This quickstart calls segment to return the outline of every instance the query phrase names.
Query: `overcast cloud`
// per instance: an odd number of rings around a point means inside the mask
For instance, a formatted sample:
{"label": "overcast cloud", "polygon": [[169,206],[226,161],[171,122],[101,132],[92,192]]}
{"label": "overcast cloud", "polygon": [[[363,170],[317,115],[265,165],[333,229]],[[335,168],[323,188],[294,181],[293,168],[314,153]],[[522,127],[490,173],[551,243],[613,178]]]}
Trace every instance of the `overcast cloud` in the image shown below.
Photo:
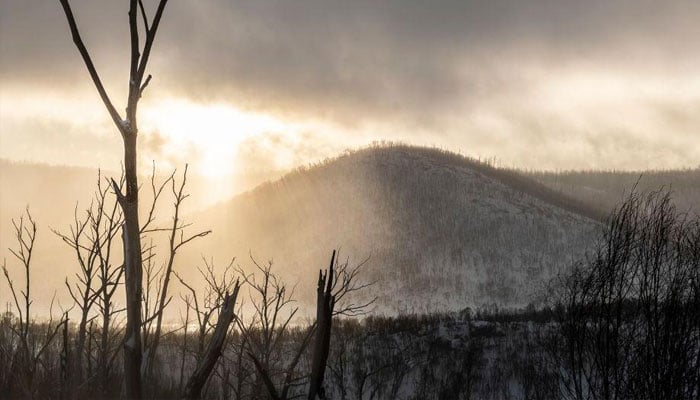
{"label": "overcast cloud", "polygon": [[[700,159],[700,1],[593,0],[589,1],[371,1],[171,0],[156,44],[151,69],[155,76],[147,96],[172,96],[202,103],[217,102],[294,121],[314,120],[319,131],[298,133],[295,148],[303,157],[288,157],[298,163],[300,159],[329,156],[340,148],[385,138],[446,147],[473,155],[494,156],[509,165],[537,168],[648,168],[697,166]],[[78,102],[96,101],[79,57],[72,44],[58,0],[1,0],[0,21],[0,141],[3,157],[31,158],[31,154],[19,154],[41,138],[52,141],[58,163],[66,141],[53,143],[57,129],[68,129],[71,138],[85,134],[87,146],[104,146],[109,124],[77,123],[59,115],[23,115],[12,100],[17,96],[39,96],[49,92]],[[72,0],[72,4],[85,39],[115,98],[123,98],[127,57],[126,1]],[[267,132],[263,143],[280,143],[280,151],[289,149],[289,138],[279,139],[280,132]],[[247,138],[241,143],[260,149]],[[274,145],[267,158],[275,159]]]}

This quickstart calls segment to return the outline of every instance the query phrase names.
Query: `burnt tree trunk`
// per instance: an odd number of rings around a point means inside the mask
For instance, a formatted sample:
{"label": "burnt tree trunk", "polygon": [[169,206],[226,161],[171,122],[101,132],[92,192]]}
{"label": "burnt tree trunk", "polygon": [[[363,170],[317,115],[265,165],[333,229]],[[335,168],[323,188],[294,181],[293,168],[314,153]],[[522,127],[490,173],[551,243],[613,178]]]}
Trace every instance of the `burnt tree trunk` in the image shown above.
{"label": "burnt tree trunk", "polygon": [[71,388],[69,372],[69,337],[68,324],[69,320],[67,311],[64,315],[62,337],[62,345],[60,357],[60,372],[61,384],[60,399],[66,399],[70,398],[70,392]]}
{"label": "burnt tree trunk", "polygon": [[141,398],[141,369],[142,351],[140,330],[142,313],[141,309],[142,289],[142,266],[140,232],[138,212],[138,184],[136,172],[136,130],[133,126],[124,138],[125,149],[124,158],[126,185],[126,195],[118,195],[119,202],[122,208],[124,216],[124,223],[122,228],[124,256],[126,303],[127,319],[124,346],[124,373],[126,393],[127,398]]}
{"label": "burnt tree trunk", "polygon": [[308,400],[315,400],[316,398],[325,399],[325,391],[323,387],[323,383],[325,370],[329,353],[333,311],[335,303],[335,297],[332,292],[336,252],[334,249],[329,268],[325,274],[320,270],[317,291],[317,330],[314,344],[312,362],[312,369],[310,377],[310,384],[308,396]]}
{"label": "burnt tree trunk", "polygon": [[183,397],[185,399],[199,399],[204,386],[222,353],[222,351],[229,327],[235,317],[234,309],[240,286],[238,282],[234,286],[232,295],[226,294],[218,318],[217,323],[204,355],[199,362],[198,366],[186,385]]}

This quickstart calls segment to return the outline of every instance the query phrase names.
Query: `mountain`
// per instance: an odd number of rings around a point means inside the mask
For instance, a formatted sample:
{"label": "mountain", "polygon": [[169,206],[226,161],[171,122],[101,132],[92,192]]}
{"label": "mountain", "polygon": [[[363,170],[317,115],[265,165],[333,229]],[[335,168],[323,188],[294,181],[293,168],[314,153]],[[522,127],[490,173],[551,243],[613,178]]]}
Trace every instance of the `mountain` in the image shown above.
{"label": "mountain", "polygon": [[[367,259],[360,276],[365,282],[377,282],[364,292],[367,299],[378,296],[377,311],[390,313],[461,309],[476,306],[520,306],[536,300],[545,282],[584,253],[586,247],[596,236],[604,217],[638,179],[638,188],[651,190],[671,185],[677,207],[692,210],[700,203],[700,170],[646,172],[640,181],[637,173],[601,172],[535,173],[500,169],[460,155],[436,149],[389,144],[348,152],[319,164],[295,170],[274,181],[268,181],[246,192],[216,204],[208,193],[230,190],[192,175],[187,186],[191,196],[184,220],[196,224],[191,229],[213,229],[213,235],[192,243],[179,257],[175,269],[196,283],[201,256],[214,257],[219,265],[234,255],[242,268],[252,271],[249,253],[259,262],[274,261],[275,268],[289,284],[296,284],[296,297],[312,305],[318,269],[325,268],[332,250],[338,247],[353,265]],[[11,272],[20,273],[7,248],[14,245],[11,222],[28,204],[39,225],[33,282],[38,307],[47,306],[54,291],[65,301],[64,278],[74,274],[76,265],[70,250],[47,228],[52,227],[68,232],[77,200],[85,208],[95,188],[97,169],[91,169],[0,161],[0,245]],[[159,225],[168,220],[172,200],[165,199],[159,212]],[[0,301],[6,302],[6,284],[0,282]],[[244,180],[252,188],[253,175]]]}
{"label": "mountain", "polygon": [[339,248],[352,264],[368,258],[363,268],[362,279],[376,283],[365,293],[369,297],[377,295],[378,310],[389,312],[420,312],[488,305],[521,306],[536,300],[545,282],[581,255],[599,230],[600,213],[516,172],[500,170],[460,155],[436,149],[394,145],[375,147],[347,153],[314,166],[296,170],[276,181],[264,184],[227,202],[218,204],[194,217],[200,226],[210,226],[215,234],[198,250],[206,254],[238,255],[242,265],[251,264],[246,258],[249,252],[258,262],[272,259],[285,280],[297,283],[297,295],[311,301],[318,270],[324,267],[333,248]]}

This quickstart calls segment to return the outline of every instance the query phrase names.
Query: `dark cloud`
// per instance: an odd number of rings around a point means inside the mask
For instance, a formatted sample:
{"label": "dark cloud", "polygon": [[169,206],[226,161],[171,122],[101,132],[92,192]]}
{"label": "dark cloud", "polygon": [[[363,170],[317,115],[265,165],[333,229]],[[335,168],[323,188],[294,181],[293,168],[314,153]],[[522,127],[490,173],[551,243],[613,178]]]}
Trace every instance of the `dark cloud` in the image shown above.
{"label": "dark cloud", "polygon": [[[369,1],[343,2],[309,1],[280,2],[262,1],[235,3],[214,0],[193,5],[175,3],[164,40],[173,52],[167,55],[177,61],[167,77],[169,83],[182,79],[181,89],[193,96],[233,96],[254,106],[279,107],[293,111],[299,109],[349,121],[380,115],[406,118],[426,122],[445,112],[457,112],[489,96],[527,85],[520,68],[533,65],[544,68],[578,62],[621,64],[636,62],[645,66],[657,64],[676,67],[686,61],[697,67],[697,56],[689,55],[688,48],[700,48],[700,28],[695,23],[700,17],[700,7],[696,1],[681,2],[662,7],[656,2],[632,1],[452,1],[430,2],[408,1]],[[207,20],[205,25],[198,24],[197,20]]]}
{"label": "dark cloud", "polygon": [[[155,55],[154,70],[167,81],[168,87],[201,97],[234,96],[255,106],[282,106],[315,110],[332,115],[355,109],[370,112],[438,111],[466,98],[477,99],[517,80],[517,65],[571,62],[591,57],[612,63],[628,62],[631,52],[641,59],[655,52],[653,63],[677,64],[698,61],[691,49],[700,50],[700,2],[689,0],[666,2],[631,0],[558,1],[550,0],[518,1],[384,1],[364,0],[349,2],[310,0],[288,1],[174,0],[170,2]],[[72,77],[79,66],[58,1],[40,0],[2,0],[1,25],[3,79],[25,75],[58,78],[56,74]],[[95,52],[95,58],[106,74],[124,70],[128,40],[126,28],[127,1],[72,0],[73,7],[89,47]]]}

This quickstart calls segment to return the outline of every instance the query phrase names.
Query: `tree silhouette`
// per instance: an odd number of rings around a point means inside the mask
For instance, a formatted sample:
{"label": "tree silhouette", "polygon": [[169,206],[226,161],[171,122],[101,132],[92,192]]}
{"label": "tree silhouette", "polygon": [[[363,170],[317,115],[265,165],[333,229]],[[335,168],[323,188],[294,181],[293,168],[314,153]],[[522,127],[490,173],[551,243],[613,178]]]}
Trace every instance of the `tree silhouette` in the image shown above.
{"label": "tree silhouette", "polygon": [[[150,54],[163,13],[168,1],[160,0],[153,18],[150,23],[142,0],[130,0],[128,13],[130,36],[130,57],[128,93],[126,110],[124,119],[117,111],[104,87],[90,55],[82,40],[77,24],[68,0],[59,0],[65,13],[74,43],[82,58],[93,82],[103,102],[123,140],[125,180],[126,188],[124,193],[113,179],[113,187],[124,216],[124,221],[122,229],[123,238],[127,319],[124,346],[125,395],[129,398],[141,398],[142,393],[141,376],[142,348],[140,332],[142,321],[141,301],[142,297],[142,258],[138,205],[137,146],[138,125],[137,120],[138,103],[151,79],[151,74],[144,79]],[[140,46],[138,14],[141,14],[146,36],[143,47]]]}

